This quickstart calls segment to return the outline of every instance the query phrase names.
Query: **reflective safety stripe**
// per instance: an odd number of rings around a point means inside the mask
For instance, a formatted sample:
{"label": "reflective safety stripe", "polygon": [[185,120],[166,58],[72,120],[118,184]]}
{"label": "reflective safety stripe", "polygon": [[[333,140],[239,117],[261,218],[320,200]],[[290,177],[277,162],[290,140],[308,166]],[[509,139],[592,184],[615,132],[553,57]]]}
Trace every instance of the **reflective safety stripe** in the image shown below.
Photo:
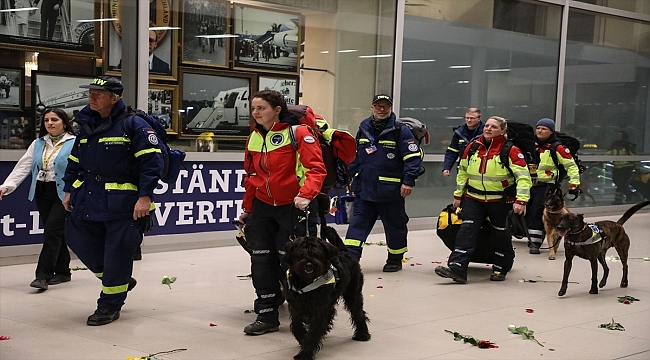
{"label": "reflective safety stripe", "polygon": [[396,145],[396,143],[395,141],[387,140],[379,140],[378,143],[381,144],[385,145],[394,146]]}
{"label": "reflective safety stripe", "polygon": [[105,183],[105,190],[130,190],[137,191],[138,189],[136,185],[129,183],[125,183],[121,184],[117,183]]}
{"label": "reflective safety stripe", "polygon": [[401,179],[399,178],[395,178],[379,176],[379,180],[381,181],[396,182],[401,182]]}
{"label": "reflective safety stripe", "polygon": [[135,153],[135,155],[134,155],[136,158],[142,155],[149,153],[162,153],[161,149],[157,148],[150,148],[148,149],[144,149]]}
{"label": "reflective safety stripe", "polygon": [[109,295],[123,293],[128,291],[128,282],[127,284],[116,286],[110,287],[102,286],[102,292]]}
{"label": "reflective safety stripe", "polygon": [[362,138],[361,137],[358,141],[359,144],[363,144],[371,142],[369,140],[369,139]]}
{"label": "reflective safety stripe", "polygon": [[462,164],[463,163],[459,164],[458,169],[459,167],[459,170],[465,171],[467,170],[467,166]]}
{"label": "reflective safety stripe", "polygon": [[457,149],[453,149],[455,148],[448,147],[447,150],[451,150],[450,151],[458,153],[460,151]]}
{"label": "reflective safety stripe", "polygon": [[129,143],[132,141],[128,138],[124,137],[105,137],[103,138],[99,138],[98,143]]}
{"label": "reflective safety stripe", "polygon": [[500,182],[504,180],[507,180],[507,176],[491,176],[479,174],[467,174],[468,178],[472,180],[483,181],[487,181]]}
{"label": "reflective safety stripe", "polygon": [[155,208],[155,203],[153,202],[151,202],[150,206],[149,211],[154,211],[156,207]]}
{"label": "reflective safety stripe", "polygon": [[346,239],[345,238],[344,243],[346,246],[363,247],[362,248],[365,246],[365,242],[361,242],[360,240],[350,239]]}
{"label": "reflective safety stripe", "polygon": [[81,138],[80,143],[84,144],[82,143],[87,143],[88,141],[88,139],[82,139]]}
{"label": "reflective safety stripe", "polygon": [[69,159],[77,163],[79,163],[79,159],[77,157],[70,155],[69,154]]}
{"label": "reflective safety stripe", "polygon": [[74,180],[76,181],[72,184],[72,187],[77,188],[79,188],[83,183],[83,181],[78,180]]}
{"label": "reflective safety stripe", "polygon": [[408,251],[408,248],[406,247],[399,249],[394,249],[388,248],[388,252],[391,254],[402,254]]}
{"label": "reflective safety stripe", "polygon": [[94,275],[98,278],[102,278],[103,276],[103,272],[99,272],[101,273],[94,273]]}
{"label": "reflective safety stripe", "polygon": [[419,157],[421,155],[420,152],[416,152],[418,153],[414,153],[404,156],[403,159],[405,161],[408,159],[412,157]]}

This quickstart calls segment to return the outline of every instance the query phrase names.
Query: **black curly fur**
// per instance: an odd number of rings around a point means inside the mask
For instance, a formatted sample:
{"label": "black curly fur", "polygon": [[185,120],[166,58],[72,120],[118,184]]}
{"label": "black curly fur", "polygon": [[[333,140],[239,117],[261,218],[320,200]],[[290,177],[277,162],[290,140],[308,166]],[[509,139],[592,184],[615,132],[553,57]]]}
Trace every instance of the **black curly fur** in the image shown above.
{"label": "black curly fur", "polygon": [[321,348],[324,336],[332,329],[334,318],[336,314],[336,305],[342,296],[345,308],[350,314],[350,321],[354,329],[353,339],[359,341],[368,341],[371,337],[367,325],[369,320],[363,308],[363,276],[358,260],[347,251],[341,239],[333,228],[327,226],[323,233],[329,242],[313,237],[303,237],[287,244],[283,258],[283,263],[288,269],[289,281],[294,288],[300,289],[310,284],[319,277],[326,274],[331,264],[337,269],[339,278],[334,285],[323,285],[311,291],[301,294],[285,286],[285,297],[289,306],[291,321],[290,329],[300,346],[300,351],[293,359],[312,359]]}

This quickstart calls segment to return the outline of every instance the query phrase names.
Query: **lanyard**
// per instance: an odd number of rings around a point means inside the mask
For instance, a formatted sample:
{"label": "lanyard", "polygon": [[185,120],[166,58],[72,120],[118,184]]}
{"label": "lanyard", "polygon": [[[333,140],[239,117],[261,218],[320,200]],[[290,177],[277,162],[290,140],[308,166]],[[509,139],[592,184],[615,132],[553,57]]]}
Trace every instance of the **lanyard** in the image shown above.
{"label": "lanyard", "polygon": [[62,146],[64,142],[63,140],[60,140],[53,148],[51,152],[48,153],[47,149],[49,145],[47,142],[44,150],[43,157],[43,169],[48,169],[49,164],[51,159],[58,151]]}

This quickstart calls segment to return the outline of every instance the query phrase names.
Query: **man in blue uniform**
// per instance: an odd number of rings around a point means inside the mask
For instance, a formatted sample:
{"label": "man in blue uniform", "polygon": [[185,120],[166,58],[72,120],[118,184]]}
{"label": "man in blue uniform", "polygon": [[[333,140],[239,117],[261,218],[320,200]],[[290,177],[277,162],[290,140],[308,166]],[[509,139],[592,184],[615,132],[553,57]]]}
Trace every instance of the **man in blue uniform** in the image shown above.
{"label": "man in blue uniform", "polygon": [[141,240],[140,226],[151,210],[153,194],[164,167],[161,149],[156,134],[146,121],[128,112],[121,96],[123,89],[122,82],[112,77],[102,76],[95,79],[88,85],[79,86],[89,89],[88,104],[77,114],[76,121],[82,126],[70,155],[64,179],[65,183],[63,205],[71,214],[66,223],[65,234],[69,246],[79,258],[102,282],[102,291],[97,302],[97,310],[87,319],[87,325],[95,326],[107,324],[119,318],[121,309],[129,291],[137,284],[132,277],[133,255]]}
{"label": "man in blue uniform", "polygon": [[352,188],[355,194],[353,217],[351,219],[346,236],[345,243],[349,251],[360,259],[364,244],[379,215],[385,231],[388,250],[387,262],[383,268],[383,272],[396,272],[402,269],[402,259],[407,249],[408,217],[405,210],[405,197],[411,194],[416,179],[420,173],[422,153],[417,141],[407,126],[396,126],[396,117],[392,110],[392,98],[388,95],[380,94],[374,96],[371,108],[373,115],[361,122],[356,138],[357,144],[357,156],[349,166],[350,173],[353,177]]}

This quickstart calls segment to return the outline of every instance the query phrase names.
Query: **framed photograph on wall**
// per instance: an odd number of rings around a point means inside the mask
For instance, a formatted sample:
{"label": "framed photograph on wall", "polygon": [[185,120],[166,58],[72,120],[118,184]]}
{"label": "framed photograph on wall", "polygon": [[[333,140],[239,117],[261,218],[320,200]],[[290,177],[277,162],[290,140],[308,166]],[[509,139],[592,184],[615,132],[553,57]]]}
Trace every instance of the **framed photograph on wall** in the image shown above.
{"label": "framed photograph on wall", "polygon": [[[149,17],[150,25],[148,44],[149,54],[151,59],[149,63],[149,78],[154,79],[176,79],[177,39],[177,30],[165,29],[174,26],[172,6],[172,0],[151,0],[150,5]],[[117,19],[107,22],[105,33],[105,46],[106,54],[104,58],[104,72],[110,75],[119,76],[122,68],[122,26],[121,21],[123,4],[128,0],[108,0],[108,6],[106,10],[110,18]]]}
{"label": "framed photograph on wall", "polygon": [[188,0],[183,2],[183,7],[181,11],[181,16],[183,20],[182,31],[182,63],[193,64],[205,66],[228,67],[230,40],[234,35],[228,34],[229,2],[220,0]]}
{"label": "framed photograph on wall", "polygon": [[233,26],[236,37],[233,55],[234,68],[263,71],[298,73],[300,53],[300,40],[301,36],[299,23],[300,13],[282,12],[235,4],[233,12]]}
{"label": "framed photograph on wall", "polygon": [[88,89],[79,88],[80,85],[89,85],[93,79],[92,77],[82,77],[48,73],[37,71],[32,71],[32,102],[34,110],[34,115],[36,130],[39,129],[43,113],[48,108],[62,108],[69,116],[72,120],[76,113],[88,104]]}
{"label": "framed photograph on wall", "polygon": [[33,139],[33,134],[34,130],[31,119],[29,119],[23,111],[6,109],[0,109],[0,149],[25,149],[30,145],[30,141],[25,139]]}
{"label": "framed photograph on wall", "polygon": [[276,77],[272,76],[260,75],[258,82],[258,90],[275,90],[281,93],[284,97],[287,105],[298,105],[298,78],[290,77]]}
{"label": "framed photograph on wall", "polygon": [[166,130],[168,134],[177,134],[178,128],[178,113],[176,104],[178,97],[178,86],[155,84],[149,84],[148,95],[148,113],[162,124]]}
{"label": "framed photograph on wall", "polygon": [[2,8],[0,14],[0,44],[6,47],[14,47],[44,51],[51,49],[55,51],[66,51],[83,52],[89,55],[95,55],[95,34],[98,29],[95,20],[99,11],[99,2],[84,0],[13,0],[11,1],[0,1]]}
{"label": "framed photograph on wall", "polygon": [[0,67],[0,108],[9,109],[14,109],[19,110],[24,108],[24,96],[25,90],[24,77],[24,69],[14,68],[6,68]]}
{"label": "framed photograph on wall", "polygon": [[251,91],[257,88],[255,74],[240,73],[229,71],[215,71],[199,70],[181,69],[180,78],[180,84],[182,96],[181,106],[179,110],[180,115],[181,135],[206,135],[210,133],[215,135],[247,136],[249,132],[250,110],[249,106]]}

